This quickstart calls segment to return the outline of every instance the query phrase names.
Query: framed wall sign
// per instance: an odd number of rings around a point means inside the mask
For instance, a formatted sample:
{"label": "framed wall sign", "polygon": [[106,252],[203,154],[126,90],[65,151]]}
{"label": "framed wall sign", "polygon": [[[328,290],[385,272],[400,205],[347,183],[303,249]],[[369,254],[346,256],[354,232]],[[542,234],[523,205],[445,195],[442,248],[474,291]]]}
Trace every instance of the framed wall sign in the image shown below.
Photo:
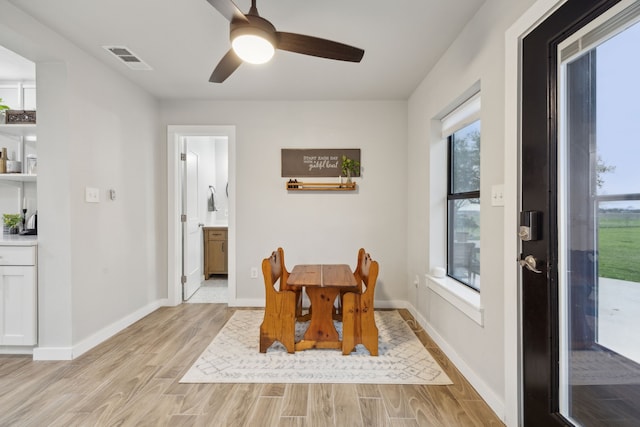
{"label": "framed wall sign", "polygon": [[[281,176],[290,178],[299,177],[337,177],[342,175],[342,155],[360,164],[360,149],[281,149]],[[360,176],[360,167],[357,172],[351,175],[356,177]]]}

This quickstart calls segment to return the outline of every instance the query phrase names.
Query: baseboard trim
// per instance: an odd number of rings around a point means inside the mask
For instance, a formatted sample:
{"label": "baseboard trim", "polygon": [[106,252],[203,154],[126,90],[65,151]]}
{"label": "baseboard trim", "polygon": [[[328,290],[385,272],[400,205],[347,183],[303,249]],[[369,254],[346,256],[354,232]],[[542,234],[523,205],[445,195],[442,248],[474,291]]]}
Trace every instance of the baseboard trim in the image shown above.
{"label": "baseboard trim", "polygon": [[33,346],[0,346],[0,355],[29,355],[33,354],[34,348]]}
{"label": "baseboard trim", "polygon": [[373,306],[377,309],[409,309],[410,305],[405,301],[397,300],[390,300],[386,301],[375,301]]}
{"label": "baseboard trim", "polygon": [[84,353],[110,338],[116,334],[159,308],[168,304],[168,300],[164,299],[152,302],[104,328],[96,333],[73,346],[72,355],[72,359],[78,357]]}
{"label": "baseboard trim", "polygon": [[264,308],[265,303],[265,299],[237,299],[233,301],[229,301],[228,306],[231,307],[236,307],[257,308]]}
{"label": "baseboard trim", "polygon": [[73,356],[73,351],[71,347],[38,347],[33,349],[33,361],[55,361],[72,360]]}
{"label": "baseboard trim", "polygon": [[38,360],[42,361],[49,360],[73,360],[126,328],[137,321],[163,306],[168,306],[168,299],[161,299],[148,304],[132,313],[100,330],[94,334],[71,347],[37,347],[33,349],[33,360]]}
{"label": "baseboard trim", "polygon": [[476,373],[457,353],[454,349],[432,326],[416,309],[413,305],[409,304],[407,308],[416,320],[429,335],[449,359],[469,382],[501,420],[504,420],[505,414],[505,406],[504,402]]}

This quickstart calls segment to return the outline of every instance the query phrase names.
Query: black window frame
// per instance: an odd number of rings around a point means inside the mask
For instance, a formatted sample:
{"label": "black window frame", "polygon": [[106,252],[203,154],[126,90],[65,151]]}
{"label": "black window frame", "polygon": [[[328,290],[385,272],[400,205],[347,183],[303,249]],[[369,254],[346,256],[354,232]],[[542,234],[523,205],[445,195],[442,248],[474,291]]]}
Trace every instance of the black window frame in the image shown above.
{"label": "black window frame", "polygon": [[477,120],[456,131],[447,137],[447,191],[447,201],[446,205],[447,213],[446,236],[447,253],[446,264],[446,273],[448,277],[464,285],[477,292],[480,292],[480,288],[465,282],[451,274],[451,269],[453,268],[452,261],[454,257],[454,249],[451,244],[453,240],[450,235],[451,227],[454,222],[454,212],[450,207],[450,202],[454,200],[476,199],[480,200],[480,185],[478,185],[478,191],[473,191],[461,192],[457,193],[453,192],[454,178],[454,153],[455,133],[481,120]]}

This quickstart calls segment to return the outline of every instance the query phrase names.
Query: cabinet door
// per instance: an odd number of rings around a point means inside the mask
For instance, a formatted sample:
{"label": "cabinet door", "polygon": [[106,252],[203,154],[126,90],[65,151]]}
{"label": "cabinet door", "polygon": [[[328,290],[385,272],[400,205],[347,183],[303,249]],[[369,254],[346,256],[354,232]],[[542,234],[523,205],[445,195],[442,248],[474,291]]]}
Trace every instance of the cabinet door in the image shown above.
{"label": "cabinet door", "polygon": [[37,341],[37,300],[35,266],[1,266],[0,271],[0,345],[34,345]]}
{"label": "cabinet door", "polygon": [[207,243],[209,244],[208,259],[209,271],[212,273],[226,273],[226,240],[212,240]]}
{"label": "cabinet door", "polygon": [[208,278],[210,274],[227,274],[228,253],[227,242],[227,230],[217,228],[211,229],[205,228],[205,239],[204,243],[205,247],[205,277]]}

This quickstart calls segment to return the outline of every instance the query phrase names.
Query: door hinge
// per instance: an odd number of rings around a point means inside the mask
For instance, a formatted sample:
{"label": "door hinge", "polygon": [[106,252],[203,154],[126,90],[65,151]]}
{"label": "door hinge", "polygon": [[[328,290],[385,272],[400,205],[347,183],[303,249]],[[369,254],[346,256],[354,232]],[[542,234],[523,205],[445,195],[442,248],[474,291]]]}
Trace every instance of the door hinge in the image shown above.
{"label": "door hinge", "polygon": [[181,283],[184,284],[187,282],[187,277],[183,275],[182,277],[181,275]]}
{"label": "door hinge", "polygon": [[185,214],[181,214],[180,220],[182,221],[180,222],[184,222],[183,223],[187,221],[187,215]]}
{"label": "door hinge", "polygon": [[186,153],[180,153],[180,160],[182,161],[186,161]]}

